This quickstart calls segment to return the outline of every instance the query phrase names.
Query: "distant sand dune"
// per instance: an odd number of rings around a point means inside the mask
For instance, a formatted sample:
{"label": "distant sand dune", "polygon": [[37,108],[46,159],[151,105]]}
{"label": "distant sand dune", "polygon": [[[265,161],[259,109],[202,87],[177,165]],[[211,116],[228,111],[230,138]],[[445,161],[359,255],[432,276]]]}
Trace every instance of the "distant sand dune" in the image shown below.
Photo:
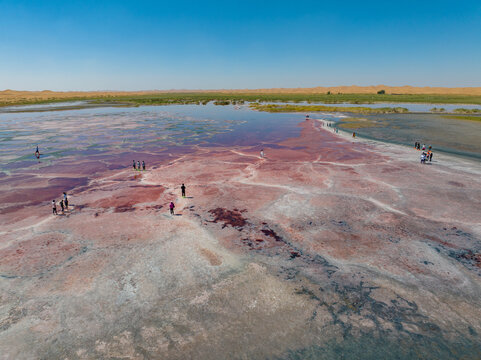
{"label": "distant sand dune", "polygon": [[481,95],[481,87],[459,87],[455,88],[441,87],[423,87],[403,86],[397,87],[381,85],[371,86],[354,86],[321,87],[305,88],[280,88],[258,89],[239,89],[199,90],[167,90],[163,91],[159,90],[141,91],[80,91],[58,92],[48,90],[40,91],[24,91],[8,90],[0,91],[0,103],[15,103],[27,101],[62,99],[107,97],[110,96],[114,97],[119,96],[154,94],[158,93],[201,92],[242,93],[258,94],[265,93],[284,93],[307,94],[326,93],[329,91],[333,93],[346,93],[373,94],[380,90],[384,90],[389,94],[417,94],[460,95]]}
{"label": "distant sand dune", "polygon": [[223,92],[239,92],[262,93],[304,93],[308,94],[321,93],[325,93],[329,91],[333,93],[356,93],[363,94],[376,93],[380,90],[384,90],[389,94],[443,94],[450,95],[454,94],[465,95],[481,95],[481,87],[460,87],[456,88],[438,87],[422,87],[404,86],[396,87],[383,85],[367,86],[359,86],[353,85],[351,86],[323,87],[303,88],[283,88],[261,89],[249,90],[251,89],[237,90],[220,90]]}

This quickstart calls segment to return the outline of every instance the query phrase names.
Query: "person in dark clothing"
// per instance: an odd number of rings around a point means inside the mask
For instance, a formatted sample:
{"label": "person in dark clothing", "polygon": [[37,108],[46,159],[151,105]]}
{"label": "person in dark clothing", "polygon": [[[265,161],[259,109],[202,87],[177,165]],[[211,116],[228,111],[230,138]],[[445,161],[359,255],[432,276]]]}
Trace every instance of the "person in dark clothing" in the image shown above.
{"label": "person in dark clothing", "polygon": [[142,161],[142,168],[145,172],[145,163],[146,162]]}
{"label": "person in dark clothing", "polygon": [[432,161],[433,153],[432,151],[429,156],[429,161],[431,162]]}
{"label": "person in dark clothing", "polygon": [[185,192],[186,188],[184,184],[183,183],[181,187],[182,197],[184,197],[185,199],[186,194]]}
{"label": "person in dark clothing", "polygon": [[64,203],[62,199],[60,202],[60,204],[62,212],[63,214],[64,212]]}
{"label": "person in dark clothing", "polygon": [[173,202],[170,202],[169,207],[171,216],[172,215],[174,215],[174,210],[175,206]]}
{"label": "person in dark clothing", "polygon": [[53,212],[54,215],[57,215],[57,209],[56,205],[55,200],[52,200],[52,204]]}
{"label": "person in dark clothing", "polygon": [[136,170],[136,164],[134,159],[133,162],[133,169]]}

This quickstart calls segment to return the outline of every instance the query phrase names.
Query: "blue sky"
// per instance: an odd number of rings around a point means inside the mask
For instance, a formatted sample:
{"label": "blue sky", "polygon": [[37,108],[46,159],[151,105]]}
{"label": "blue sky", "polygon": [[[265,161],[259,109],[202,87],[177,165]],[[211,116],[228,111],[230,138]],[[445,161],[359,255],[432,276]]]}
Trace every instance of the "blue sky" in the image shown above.
{"label": "blue sky", "polygon": [[0,0],[0,89],[33,90],[108,90],[253,88],[352,85],[481,86],[481,1],[294,1],[290,2],[274,1],[124,1],[120,0],[8,1]]}

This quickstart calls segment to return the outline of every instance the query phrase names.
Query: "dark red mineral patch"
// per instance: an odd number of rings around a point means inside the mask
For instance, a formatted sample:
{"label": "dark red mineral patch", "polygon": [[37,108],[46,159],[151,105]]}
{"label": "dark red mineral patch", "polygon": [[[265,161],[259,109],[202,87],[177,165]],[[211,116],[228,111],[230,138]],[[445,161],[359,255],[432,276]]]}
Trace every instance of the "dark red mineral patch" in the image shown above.
{"label": "dark red mineral patch", "polygon": [[474,253],[473,251],[469,250],[467,250],[467,251],[459,256],[460,257],[470,261],[474,266],[481,268],[481,253]]}
{"label": "dark red mineral patch", "polygon": [[263,235],[269,236],[273,238],[277,241],[282,241],[282,238],[273,231],[274,230],[268,229],[264,229],[260,231],[265,234]]}
{"label": "dark red mineral patch", "polygon": [[229,225],[229,226],[234,227],[240,230],[247,224],[247,220],[242,216],[241,212],[244,212],[245,210],[240,211],[236,209],[232,210],[228,210],[223,208],[215,208],[208,211],[215,217],[211,222],[217,223],[222,221],[223,225],[222,228],[224,228]]}

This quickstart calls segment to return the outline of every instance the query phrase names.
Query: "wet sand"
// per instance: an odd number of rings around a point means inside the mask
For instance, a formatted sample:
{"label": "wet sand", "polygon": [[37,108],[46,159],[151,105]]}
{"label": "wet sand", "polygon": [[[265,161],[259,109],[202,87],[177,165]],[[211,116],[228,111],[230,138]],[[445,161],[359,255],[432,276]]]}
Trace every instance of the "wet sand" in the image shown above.
{"label": "wet sand", "polygon": [[[336,135],[313,119],[300,123],[301,135],[279,142],[278,147],[266,149],[266,159],[260,159],[257,146],[201,146],[192,151],[155,158],[156,164],[146,172],[102,167],[94,178],[84,178],[70,168],[56,179],[28,178],[10,184],[7,177],[0,178],[2,203],[0,242],[0,352],[5,359],[81,359],[106,358],[151,359],[333,359],[411,359],[476,358],[481,350],[481,221],[481,186],[479,162],[460,163],[440,156],[431,165],[419,165],[419,152],[399,146],[379,144]],[[48,200],[67,185],[73,188],[70,194],[71,211],[57,217],[50,215]],[[32,201],[27,206],[17,199],[30,190]],[[168,215],[168,202],[176,202],[176,216]],[[36,199],[39,188],[50,189],[51,193]],[[180,196],[181,182],[187,185],[187,199]]]}

